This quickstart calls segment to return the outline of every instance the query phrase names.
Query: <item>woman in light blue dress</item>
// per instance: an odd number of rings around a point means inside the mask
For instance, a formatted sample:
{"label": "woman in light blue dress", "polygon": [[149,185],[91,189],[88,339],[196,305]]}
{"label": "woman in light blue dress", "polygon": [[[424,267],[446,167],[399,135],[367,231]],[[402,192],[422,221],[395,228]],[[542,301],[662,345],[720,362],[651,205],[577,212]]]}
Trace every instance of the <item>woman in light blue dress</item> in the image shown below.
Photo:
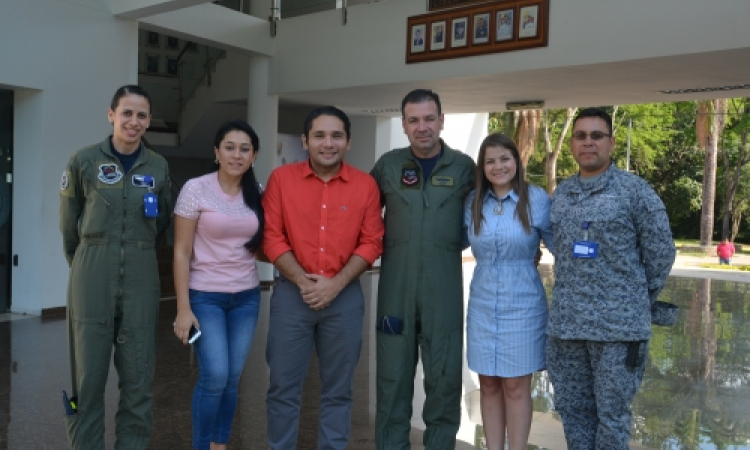
{"label": "woman in light blue dress", "polygon": [[500,450],[504,448],[506,430],[510,450],[522,450],[526,448],[532,418],[531,381],[533,372],[544,369],[547,313],[547,299],[535,262],[541,238],[553,252],[551,223],[549,217],[550,198],[542,188],[527,184],[517,147],[508,136],[497,133],[486,137],[479,150],[476,189],[469,194],[464,211],[464,223],[477,265],[471,283],[467,320],[467,351],[469,368],[479,374],[483,423],[488,450]]}

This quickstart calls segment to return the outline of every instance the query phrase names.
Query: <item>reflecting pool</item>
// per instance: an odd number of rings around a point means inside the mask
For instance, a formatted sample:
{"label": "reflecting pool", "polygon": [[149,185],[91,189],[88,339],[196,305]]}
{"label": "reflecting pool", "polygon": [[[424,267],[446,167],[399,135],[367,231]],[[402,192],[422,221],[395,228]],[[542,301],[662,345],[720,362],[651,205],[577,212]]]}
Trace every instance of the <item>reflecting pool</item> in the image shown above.
{"label": "reflecting pool", "polygon": [[[677,325],[670,327],[653,327],[649,358],[643,383],[633,403],[632,448],[643,448],[668,450],[750,449],[750,283],[672,276],[669,280],[659,299],[677,304],[680,308]],[[553,390],[546,373],[536,373],[533,380],[533,400],[535,415],[530,442],[545,446],[528,445],[528,449],[546,448],[555,449],[565,448],[564,442],[554,443],[562,435],[551,436],[555,423],[561,428],[559,418],[554,412]],[[544,266],[539,268],[550,298],[554,279],[551,266]],[[481,444],[483,436],[474,445]]]}

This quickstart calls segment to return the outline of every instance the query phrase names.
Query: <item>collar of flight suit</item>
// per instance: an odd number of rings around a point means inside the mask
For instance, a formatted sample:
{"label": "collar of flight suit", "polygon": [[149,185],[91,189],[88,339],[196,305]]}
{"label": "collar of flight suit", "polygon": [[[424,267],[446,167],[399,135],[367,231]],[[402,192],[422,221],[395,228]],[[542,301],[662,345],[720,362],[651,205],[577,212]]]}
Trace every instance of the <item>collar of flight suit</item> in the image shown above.
{"label": "collar of flight suit", "polygon": [[[455,151],[445,144],[445,142],[440,138],[441,150],[442,154],[437,161],[433,170],[433,172],[440,167],[452,164],[455,157]],[[409,159],[415,163],[419,164],[418,158],[415,156],[411,146],[406,147],[407,151],[407,159]]]}
{"label": "collar of flight suit", "polygon": [[[99,143],[99,150],[107,156],[111,158],[119,163],[119,158],[113,154],[111,150],[110,143],[112,136],[112,134]],[[140,155],[133,165],[133,168],[146,163],[150,157],[150,150],[142,140],[140,144],[141,148]]]}

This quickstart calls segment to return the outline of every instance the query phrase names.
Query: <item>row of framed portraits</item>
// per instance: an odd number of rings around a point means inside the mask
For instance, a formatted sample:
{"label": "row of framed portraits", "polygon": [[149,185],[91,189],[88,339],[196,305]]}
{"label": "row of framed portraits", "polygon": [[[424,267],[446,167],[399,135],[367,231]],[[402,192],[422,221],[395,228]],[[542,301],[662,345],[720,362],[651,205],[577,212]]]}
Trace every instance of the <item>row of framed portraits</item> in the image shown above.
{"label": "row of framed portraits", "polygon": [[505,1],[437,13],[409,17],[407,39],[407,63],[419,62],[538,47],[547,45],[549,0],[520,0],[511,2]]}

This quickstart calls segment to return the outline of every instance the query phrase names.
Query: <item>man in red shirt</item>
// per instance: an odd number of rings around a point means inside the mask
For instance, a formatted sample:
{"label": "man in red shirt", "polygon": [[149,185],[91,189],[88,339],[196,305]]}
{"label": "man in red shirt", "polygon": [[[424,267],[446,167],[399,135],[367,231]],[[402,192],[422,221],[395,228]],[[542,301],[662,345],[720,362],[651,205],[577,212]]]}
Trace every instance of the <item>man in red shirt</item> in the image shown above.
{"label": "man in red shirt", "polygon": [[719,258],[719,264],[726,264],[731,265],[731,260],[735,252],[735,248],[733,244],[729,242],[728,238],[724,238],[721,243],[717,247],[717,254]]}
{"label": "man in red shirt", "polygon": [[358,278],[382,253],[383,226],[379,189],[372,176],[343,162],[344,155],[350,148],[350,122],[344,111],[329,106],[312,110],[305,122],[302,144],[309,153],[308,161],[278,167],[271,175],[262,201],[265,215],[263,251],[280,273],[271,300],[266,356],[270,371],[270,381],[267,397],[267,439],[271,450],[294,450],[297,446],[301,391],[314,345],[319,359],[321,386],[320,418],[317,449],[346,449],[350,433],[353,377],[361,349],[363,330],[364,297]]}

